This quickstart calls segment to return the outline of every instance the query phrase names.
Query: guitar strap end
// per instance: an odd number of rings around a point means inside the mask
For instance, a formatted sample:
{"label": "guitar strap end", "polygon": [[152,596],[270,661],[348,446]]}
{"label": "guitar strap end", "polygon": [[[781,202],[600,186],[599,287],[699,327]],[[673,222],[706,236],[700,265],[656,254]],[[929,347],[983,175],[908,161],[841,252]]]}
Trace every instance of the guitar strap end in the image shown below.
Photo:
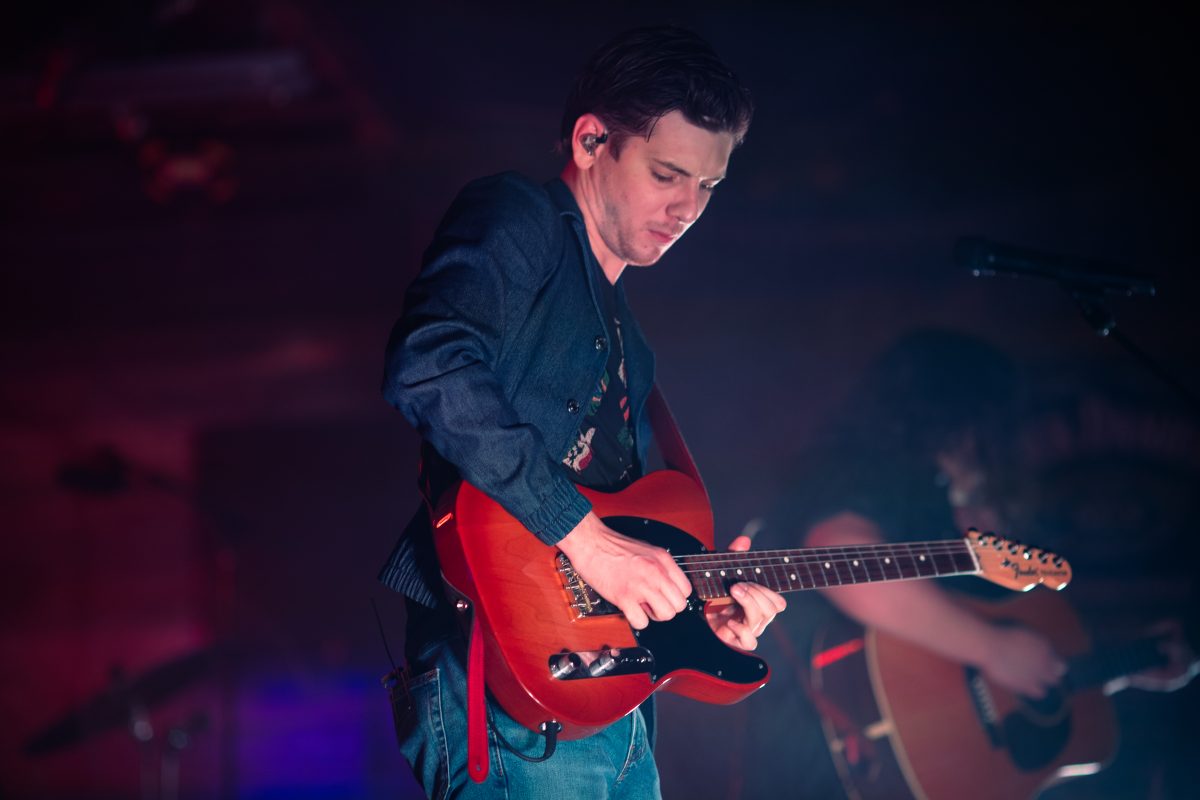
{"label": "guitar strap end", "polygon": [[486,781],[489,771],[489,765],[484,665],[484,650],[482,630],[478,620],[473,617],[470,626],[467,678],[467,706],[468,772],[472,780],[478,784]]}

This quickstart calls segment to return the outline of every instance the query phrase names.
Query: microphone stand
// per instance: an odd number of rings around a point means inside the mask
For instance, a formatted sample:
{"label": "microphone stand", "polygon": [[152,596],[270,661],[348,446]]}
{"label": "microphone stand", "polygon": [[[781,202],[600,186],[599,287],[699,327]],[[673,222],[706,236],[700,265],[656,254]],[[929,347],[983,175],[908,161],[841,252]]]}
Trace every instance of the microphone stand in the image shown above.
{"label": "microphone stand", "polygon": [[1183,399],[1193,414],[1200,414],[1200,397],[1171,374],[1160,364],[1117,329],[1115,318],[1103,299],[1104,293],[1156,295],[1156,289],[1151,277],[1133,273],[1121,265],[1069,256],[1036,252],[1027,248],[993,242],[978,236],[965,236],[956,240],[953,253],[955,263],[969,269],[975,277],[1004,276],[1022,278],[1035,278],[1053,281],[1073,298],[1090,327],[1099,335],[1114,340],[1139,362]]}
{"label": "microphone stand", "polygon": [[1115,318],[1099,291],[1070,284],[1066,282],[1059,282],[1060,288],[1069,293],[1075,301],[1088,325],[1100,336],[1114,341],[1128,352],[1142,365],[1169,387],[1188,404],[1193,414],[1200,415],[1200,397],[1192,391],[1122,332],[1117,326]]}

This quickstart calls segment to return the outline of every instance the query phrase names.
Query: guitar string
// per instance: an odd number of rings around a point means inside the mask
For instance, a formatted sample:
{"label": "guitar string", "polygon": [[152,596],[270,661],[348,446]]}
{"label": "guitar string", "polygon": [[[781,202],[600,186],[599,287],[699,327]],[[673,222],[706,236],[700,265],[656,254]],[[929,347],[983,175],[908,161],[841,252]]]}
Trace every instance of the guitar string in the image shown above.
{"label": "guitar string", "polygon": [[967,547],[925,547],[918,549],[859,550],[767,551],[712,553],[678,556],[674,559],[682,568],[700,566],[706,567],[740,565],[749,566],[803,564],[819,564],[827,562],[848,563],[855,561],[881,562],[886,560],[907,559],[919,560],[923,557],[946,557],[967,556],[971,553]]}
{"label": "guitar string", "polygon": [[[944,557],[936,556],[930,559],[890,559],[886,560],[840,559],[830,559],[810,561],[790,561],[718,562],[707,564],[697,564],[679,565],[683,571],[696,573],[718,571],[742,571],[760,568],[773,568],[786,569],[790,567],[810,568],[821,567],[828,569],[834,566],[852,569],[873,569],[881,571],[894,566],[898,568],[918,568],[927,564],[932,566],[935,562],[942,563],[968,562],[966,555]],[[970,564],[976,563],[971,559]]]}
{"label": "guitar string", "polygon": [[[713,558],[728,555],[777,554],[804,557],[809,555],[840,554],[862,554],[877,553],[883,555],[892,554],[903,549],[910,552],[919,547],[922,551],[961,552],[968,552],[972,547],[965,542],[948,540],[943,542],[900,542],[889,545],[850,545],[842,547],[808,547],[767,549],[767,551],[721,551],[709,553],[692,553],[678,555],[677,559]],[[997,553],[1013,550],[1010,545],[997,548],[986,544],[985,549],[994,549]],[[1017,545],[1018,551],[1025,551],[1026,545]],[[1027,547],[1031,553],[1038,551],[1038,547]]]}
{"label": "guitar string", "polygon": [[890,582],[927,578],[975,575],[982,571],[977,568],[955,568],[948,570],[932,570],[923,574],[919,572],[890,575],[881,573],[861,575],[852,575],[845,580],[835,569],[808,573],[792,570],[782,574],[768,572],[764,573],[730,576],[716,576],[685,570],[685,575],[696,576],[688,579],[699,596],[721,597],[729,595],[726,580],[757,583],[781,590],[807,590],[867,583]]}
{"label": "guitar string", "polygon": [[[799,563],[821,563],[827,561],[876,561],[892,558],[919,558],[924,555],[933,557],[969,555],[972,551],[968,546],[958,543],[949,543],[945,545],[895,546],[888,546],[884,549],[866,548],[741,551],[678,555],[674,560],[682,566],[692,564],[703,564],[709,566],[725,563],[743,563],[748,564],[760,562]],[[1015,550],[1004,548],[994,551],[996,555],[1016,555],[1028,562],[1058,560],[1053,554],[1033,548],[1022,547]],[[1026,549],[1030,555],[1025,556]]]}
{"label": "guitar string", "polygon": [[695,554],[686,554],[675,557],[677,561],[734,557],[804,558],[825,560],[831,557],[885,557],[900,554],[934,552],[941,553],[970,552],[969,547],[964,544],[955,542],[913,545],[893,545],[853,547],[785,549],[766,550],[714,552]]}
{"label": "guitar string", "polygon": [[[850,569],[874,570],[881,574],[891,571],[888,566],[901,570],[911,567],[937,567],[932,561],[922,560],[923,556],[934,559],[969,557],[970,551],[965,546],[926,547],[919,551],[900,552],[890,549],[883,554],[876,551],[869,555],[850,550],[840,550],[835,554],[823,555],[806,551],[798,557],[788,550],[702,554],[698,556],[681,556],[674,558],[685,574],[704,574],[716,569],[761,568],[776,569],[830,565],[826,571],[835,566]],[[954,567],[956,571],[978,571],[972,560],[972,568]],[[788,553],[784,557],[773,553]],[[911,564],[902,560],[907,558]]]}
{"label": "guitar string", "polygon": [[[970,547],[962,541],[903,543],[795,550],[774,550],[749,552],[700,554],[676,559],[685,575],[693,575],[708,584],[696,590],[724,590],[720,583],[726,577],[759,578],[779,587],[804,588],[929,577],[977,574],[980,570],[972,558],[970,567],[961,566],[956,560],[970,555]],[[926,557],[930,559],[954,558],[948,571]],[[713,568],[721,571],[722,566],[735,570],[736,576],[712,575]],[[756,571],[745,576],[739,566]],[[843,579],[842,571],[849,572],[848,579]]]}
{"label": "guitar string", "polygon": [[[723,580],[729,577],[743,578],[752,582],[757,577],[788,590],[807,590],[862,583],[884,582],[937,577],[949,577],[978,574],[982,571],[972,558],[971,567],[963,567],[954,562],[948,570],[940,570],[935,562],[919,560],[922,553],[899,554],[901,558],[912,558],[912,565],[895,562],[891,571],[883,565],[884,554],[867,559],[855,559],[851,557],[856,547],[838,548],[841,557],[820,558],[814,555],[806,558],[791,558],[787,561],[766,559],[761,563],[748,563],[744,557],[735,561],[747,569],[767,569],[767,573],[744,575],[732,565],[716,560],[701,565],[680,566],[685,575],[695,576],[700,585],[693,586],[699,595],[714,597],[729,596]],[[934,557],[959,557],[969,555],[970,551],[965,543],[952,541],[927,547],[923,544],[916,545],[929,551],[927,555]],[[892,557],[894,548],[911,548],[911,543],[896,545],[881,545],[872,550],[877,553],[886,548]],[[719,570],[723,566],[732,567],[738,574],[734,576],[712,575],[713,567]],[[727,556],[746,556],[750,553],[724,553],[702,554],[715,560]],[[756,551],[755,552],[758,553],[796,553],[792,550]],[[862,564],[854,566],[855,560],[880,562],[875,565]],[[843,580],[839,566],[849,572],[849,578]],[[814,571],[808,568],[814,565],[824,566]],[[866,571],[865,575],[855,574],[856,569]],[[905,574],[906,569],[912,569],[912,574]]]}
{"label": "guitar string", "polygon": [[[810,581],[815,580],[815,576],[821,576],[822,584],[828,584],[828,575],[836,582],[841,583],[870,582],[882,580],[897,580],[910,578],[927,577],[955,574],[974,574],[979,570],[965,567],[956,567],[949,570],[931,570],[923,574],[918,572],[889,575],[881,573],[851,576],[844,580],[835,571],[811,572],[804,573],[793,570],[789,573],[796,576],[787,583]],[[766,578],[773,577],[777,580],[781,580],[779,575],[770,576],[764,573],[714,576],[707,573],[684,571],[685,575],[703,576],[704,578],[719,582],[727,578],[733,580],[754,582],[754,578]]]}
{"label": "guitar string", "polygon": [[[952,561],[951,570],[939,570],[937,564],[921,557],[958,559],[972,555],[972,543],[965,540],[938,541],[818,548],[780,549],[753,551],[732,551],[681,555],[673,558],[686,575],[702,576],[703,581],[717,582],[727,576],[711,576],[712,569],[766,569],[774,572],[759,576],[791,587],[798,583],[803,588],[818,588],[829,585],[829,576],[833,576],[836,585],[853,583],[976,574],[982,571],[973,557],[971,567],[962,567]],[[985,544],[981,547],[998,555],[1023,555],[1027,550],[1029,557],[1021,559],[1032,563],[1057,558],[1052,553],[998,538],[999,545]],[[808,573],[784,580],[787,568],[803,568]],[[838,567],[849,572],[849,580],[843,580]],[[814,573],[809,567],[827,565]],[[910,565],[898,559],[912,559]],[[904,574],[910,568],[914,574]],[[899,574],[892,578],[891,571]]]}
{"label": "guitar string", "polygon": [[[793,564],[758,564],[741,567],[737,570],[731,569],[720,569],[716,567],[711,570],[697,570],[693,569],[683,570],[684,575],[710,575],[714,572],[721,572],[723,578],[726,571],[740,575],[751,572],[757,569],[778,569],[782,571],[787,571],[788,567],[797,567]],[[844,567],[846,571],[861,570],[869,570],[869,567],[861,566],[852,566],[845,560],[838,564],[835,560],[820,564],[810,565],[799,565],[805,567],[816,566],[822,568],[817,572],[836,572],[835,567]],[[956,571],[961,570],[976,571],[977,567],[973,565],[969,567],[955,565],[951,568]],[[909,565],[896,565],[896,569],[903,573]],[[879,576],[889,571],[879,567],[875,571]],[[938,572],[933,564],[929,564],[930,572]]]}
{"label": "guitar string", "polygon": [[[716,581],[728,577],[762,578],[783,585],[808,582],[829,584],[831,575],[836,583],[852,583],[902,579],[927,575],[973,574],[981,571],[973,558],[968,566],[962,564],[963,559],[970,556],[966,550],[944,550],[936,553],[901,554],[897,557],[852,558],[848,555],[824,558],[807,558],[780,560],[776,558],[737,560],[720,559],[702,563],[679,564],[685,575],[701,576],[703,580]],[[732,571],[736,575],[726,576],[725,571]],[[848,573],[848,579],[843,579],[843,573]],[[721,574],[713,576],[714,570]]]}

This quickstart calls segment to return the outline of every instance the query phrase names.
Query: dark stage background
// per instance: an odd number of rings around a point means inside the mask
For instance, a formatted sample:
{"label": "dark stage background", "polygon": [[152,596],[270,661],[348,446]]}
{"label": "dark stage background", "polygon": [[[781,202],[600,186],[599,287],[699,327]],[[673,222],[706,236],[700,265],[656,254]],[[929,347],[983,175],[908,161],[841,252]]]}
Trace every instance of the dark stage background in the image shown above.
{"label": "dark stage background", "polygon": [[[1022,470],[1037,499],[1020,538],[1060,549],[1077,569],[1070,596],[1095,629],[1114,636],[1171,613],[1191,623],[1200,430],[1195,408],[1085,322],[1069,297],[1047,281],[974,278],[951,262],[953,240],[965,234],[1130,264],[1156,277],[1157,298],[1112,298],[1119,328],[1197,392],[1193,87],[1192,24],[1162,5],[979,11],[853,10],[836,4],[538,5],[520,9],[448,2],[423,11],[388,2],[161,0],[157,2],[27,4],[0,29],[0,262],[3,266],[0,470],[5,556],[0,561],[0,798],[129,798],[177,768],[182,797],[406,797],[416,792],[396,751],[379,677],[389,668],[369,603],[375,597],[398,652],[404,604],[374,582],[375,571],[415,506],[415,436],[378,395],[384,340],[438,217],[465,180],[511,168],[549,179],[561,165],[553,151],[562,99],[582,58],[611,35],[633,24],[676,21],[707,35],[753,90],[760,112],[705,218],[657,267],[628,274],[628,291],[659,357],[660,377],[712,492],[721,543],[764,514],[785,493],[784,466],[816,434],[870,359],[907,330],[936,326],[979,335],[1013,355],[1023,369]],[[1115,767],[1087,784],[1088,796],[1183,797],[1195,774],[1181,756],[1195,745],[1196,686],[1170,696],[1118,696],[1125,743]],[[737,761],[720,743],[753,722],[731,710],[665,699],[659,753],[666,796],[724,797],[737,782]],[[126,726],[120,686],[153,687],[140,749]]]}

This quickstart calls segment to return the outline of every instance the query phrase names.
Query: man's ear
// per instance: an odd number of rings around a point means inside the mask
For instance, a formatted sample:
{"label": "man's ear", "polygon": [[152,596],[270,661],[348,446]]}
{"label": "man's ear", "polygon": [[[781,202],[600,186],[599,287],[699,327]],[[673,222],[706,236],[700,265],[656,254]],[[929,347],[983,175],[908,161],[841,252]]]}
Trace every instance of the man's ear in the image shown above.
{"label": "man's ear", "polygon": [[596,115],[589,113],[580,116],[576,121],[572,134],[571,143],[572,159],[579,170],[589,169],[595,162],[601,150],[608,138],[607,130],[602,122]]}

